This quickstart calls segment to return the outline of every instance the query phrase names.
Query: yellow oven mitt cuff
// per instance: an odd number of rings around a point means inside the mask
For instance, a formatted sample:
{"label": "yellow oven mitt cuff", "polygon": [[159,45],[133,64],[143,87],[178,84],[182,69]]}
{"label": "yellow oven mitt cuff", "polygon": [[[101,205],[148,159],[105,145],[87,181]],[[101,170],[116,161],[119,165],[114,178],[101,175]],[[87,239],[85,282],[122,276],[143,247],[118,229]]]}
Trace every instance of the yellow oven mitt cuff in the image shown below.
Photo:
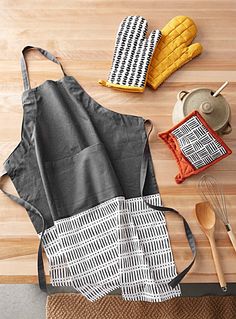
{"label": "yellow oven mitt cuff", "polygon": [[155,48],[161,37],[161,32],[158,30],[153,30],[147,39],[146,36],[148,28],[148,24],[147,20],[140,16],[129,16],[122,20],[117,33],[111,69],[107,81],[99,80],[99,83],[104,86],[128,92],[143,92],[146,85],[147,75],[151,59],[153,55]]}
{"label": "yellow oven mitt cuff", "polygon": [[197,33],[197,28],[193,20],[185,16],[177,16],[170,21],[161,31],[162,37],[154,53],[150,64],[147,81],[148,85],[155,89],[160,85],[175,71],[201,53],[203,49],[201,43],[195,43],[190,45],[195,37]]}
{"label": "yellow oven mitt cuff", "polygon": [[115,89],[127,92],[143,92],[145,88],[145,86],[134,86],[124,85],[118,84],[103,80],[99,80],[98,83],[106,87]]}

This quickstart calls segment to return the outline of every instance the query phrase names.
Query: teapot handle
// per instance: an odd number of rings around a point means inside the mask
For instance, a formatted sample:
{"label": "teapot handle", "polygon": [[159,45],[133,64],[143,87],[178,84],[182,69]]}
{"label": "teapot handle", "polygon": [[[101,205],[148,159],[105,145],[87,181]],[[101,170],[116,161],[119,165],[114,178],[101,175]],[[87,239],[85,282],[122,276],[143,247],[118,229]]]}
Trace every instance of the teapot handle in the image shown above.
{"label": "teapot handle", "polygon": [[177,98],[179,101],[183,101],[181,100],[190,92],[183,90],[181,91],[177,94]]}
{"label": "teapot handle", "polygon": [[223,135],[226,135],[231,133],[232,131],[232,127],[230,123],[228,123],[228,124],[224,130],[222,132]]}

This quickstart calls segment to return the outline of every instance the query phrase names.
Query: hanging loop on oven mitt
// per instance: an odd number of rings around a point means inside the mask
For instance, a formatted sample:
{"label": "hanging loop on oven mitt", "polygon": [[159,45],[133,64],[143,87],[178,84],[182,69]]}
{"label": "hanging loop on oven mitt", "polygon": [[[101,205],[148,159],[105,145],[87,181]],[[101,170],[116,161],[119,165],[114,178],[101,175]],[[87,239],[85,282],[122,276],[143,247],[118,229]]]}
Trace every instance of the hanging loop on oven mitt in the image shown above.
{"label": "hanging loop on oven mitt", "polygon": [[188,17],[184,16],[178,16],[170,20],[166,26],[161,30],[162,36],[158,45],[153,55],[148,74],[147,82],[153,89],[157,89],[169,76],[182,66],[197,56],[201,53],[203,49],[200,43],[195,43],[190,45],[195,37],[197,33],[197,28],[193,20]]}
{"label": "hanging loop on oven mitt", "polygon": [[196,174],[202,171],[226,157],[230,155],[232,152],[217,133],[211,129],[207,123],[198,111],[193,111],[179,123],[169,130],[165,132],[159,133],[160,138],[166,143],[172,152],[177,162],[179,168],[179,172],[175,178],[177,183],[181,183],[188,177]]}
{"label": "hanging loop on oven mitt", "polygon": [[146,85],[147,74],[151,59],[152,59],[153,53],[158,42],[161,37],[161,33],[158,29],[151,32],[148,38],[146,38],[148,27],[148,22],[142,16],[129,16],[122,20],[117,33],[113,58],[112,64],[109,76],[107,81],[99,80],[99,84],[112,88],[130,92],[143,92]]}

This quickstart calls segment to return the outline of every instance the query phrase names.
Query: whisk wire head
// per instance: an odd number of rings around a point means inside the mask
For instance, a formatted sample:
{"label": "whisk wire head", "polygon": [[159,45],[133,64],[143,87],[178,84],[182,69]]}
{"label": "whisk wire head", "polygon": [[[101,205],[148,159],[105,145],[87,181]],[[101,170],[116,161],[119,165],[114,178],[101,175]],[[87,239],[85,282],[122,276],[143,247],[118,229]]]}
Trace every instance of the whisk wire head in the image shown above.
{"label": "whisk wire head", "polygon": [[209,175],[203,175],[200,179],[198,184],[198,188],[203,199],[209,203],[216,214],[224,223],[225,225],[229,223],[228,220],[226,203],[225,198],[222,187],[213,176]]}

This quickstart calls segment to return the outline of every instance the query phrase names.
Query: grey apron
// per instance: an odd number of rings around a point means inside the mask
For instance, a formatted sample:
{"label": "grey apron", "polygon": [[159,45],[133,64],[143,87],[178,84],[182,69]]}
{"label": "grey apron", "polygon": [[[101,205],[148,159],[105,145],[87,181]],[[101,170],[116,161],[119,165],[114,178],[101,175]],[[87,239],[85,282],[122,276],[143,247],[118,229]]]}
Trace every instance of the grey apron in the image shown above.
{"label": "grey apron", "polygon": [[[51,279],[54,285],[71,285],[92,301],[121,286],[124,298],[131,300],[161,301],[179,295],[179,283],[194,263],[196,252],[195,242],[188,224],[182,216],[188,241],[193,254],[193,259],[188,267],[177,276],[163,213],[171,211],[178,214],[173,208],[162,207],[154,173],[145,126],[147,122],[141,117],[117,113],[103,107],[88,95],[74,77],[66,75],[59,61],[47,51],[40,48],[35,48],[48,59],[60,65],[64,76],[58,81],[47,80],[36,88],[31,89],[24,55],[27,50],[35,47],[27,46],[22,51],[21,64],[24,86],[22,99],[24,112],[20,142],[4,163],[5,173],[9,175],[20,197],[19,198],[2,190],[10,198],[25,207],[40,239],[40,245],[38,253],[38,268],[40,289],[46,290],[46,286],[42,258],[42,244],[49,260]],[[162,283],[164,279],[170,284]]]}

